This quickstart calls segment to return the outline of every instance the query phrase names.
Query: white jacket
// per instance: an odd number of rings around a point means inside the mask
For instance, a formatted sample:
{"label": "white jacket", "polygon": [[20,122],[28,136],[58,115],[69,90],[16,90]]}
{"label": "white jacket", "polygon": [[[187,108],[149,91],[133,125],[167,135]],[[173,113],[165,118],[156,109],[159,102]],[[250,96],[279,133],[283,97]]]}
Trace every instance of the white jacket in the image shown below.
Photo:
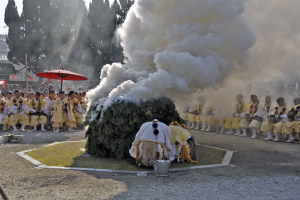
{"label": "white jacket", "polygon": [[[149,122],[145,122],[141,127],[137,134],[130,150],[129,151],[130,155],[135,158],[136,156],[136,144],[142,141],[149,141],[156,142],[160,143],[164,145],[164,152],[166,157],[168,157],[172,149],[170,142],[171,133],[172,131],[168,126],[161,122],[156,122],[158,125],[157,129],[159,133],[156,137],[153,132],[154,131],[153,126],[152,126],[154,122]],[[158,149],[158,152],[162,153],[162,149],[160,145],[157,145]]]}

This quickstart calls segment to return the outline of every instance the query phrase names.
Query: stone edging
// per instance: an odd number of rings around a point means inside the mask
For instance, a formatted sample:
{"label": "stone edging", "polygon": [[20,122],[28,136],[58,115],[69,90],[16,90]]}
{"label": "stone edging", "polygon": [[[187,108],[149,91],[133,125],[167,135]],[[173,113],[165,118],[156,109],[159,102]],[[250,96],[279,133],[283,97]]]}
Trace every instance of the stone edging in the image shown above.
{"label": "stone edging", "polygon": [[[25,154],[27,152],[50,146],[61,143],[76,142],[80,142],[85,141],[87,140],[80,140],[78,141],[73,141],[55,142],[38,148],[32,149],[27,150],[16,153],[18,155],[22,157],[30,162],[36,166],[35,168],[38,169],[65,169],[69,170],[88,171],[104,172],[115,173],[138,174],[141,173],[147,174],[154,173],[154,171],[136,171],[118,170],[104,169],[88,168],[68,167],[49,166],[45,165],[37,160]],[[200,144],[196,144],[196,145],[200,145],[205,147],[217,149],[226,151],[226,153],[221,164],[207,165],[190,167],[182,168],[175,168],[168,170],[171,172],[177,171],[181,171],[206,168],[220,167],[229,166],[231,159],[233,155],[233,151],[228,150],[209,146]]]}

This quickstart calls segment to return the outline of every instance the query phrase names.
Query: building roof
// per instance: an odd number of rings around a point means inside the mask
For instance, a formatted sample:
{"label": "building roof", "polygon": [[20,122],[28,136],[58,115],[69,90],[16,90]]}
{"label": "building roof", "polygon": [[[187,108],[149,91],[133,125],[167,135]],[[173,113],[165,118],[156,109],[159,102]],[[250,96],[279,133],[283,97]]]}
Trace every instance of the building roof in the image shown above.
{"label": "building roof", "polygon": [[0,50],[0,61],[8,61],[7,54],[8,53],[2,53]]}
{"label": "building roof", "polygon": [[8,52],[9,48],[8,50],[8,45],[6,43],[6,36],[4,35],[0,35],[0,61],[8,61],[7,56]]}
{"label": "building roof", "polygon": [[12,63],[9,62],[7,57],[8,51],[8,45],[6,43],[6,36],[4,35],[0,35],[0,75],[3,75],[16,74],[16,72],[15,68]]}
{"label": "building roof", "polygon": [[0,61],[0,75],[5,75],[16,74],[16,72],[15,68],[12,63],[4,61]]}

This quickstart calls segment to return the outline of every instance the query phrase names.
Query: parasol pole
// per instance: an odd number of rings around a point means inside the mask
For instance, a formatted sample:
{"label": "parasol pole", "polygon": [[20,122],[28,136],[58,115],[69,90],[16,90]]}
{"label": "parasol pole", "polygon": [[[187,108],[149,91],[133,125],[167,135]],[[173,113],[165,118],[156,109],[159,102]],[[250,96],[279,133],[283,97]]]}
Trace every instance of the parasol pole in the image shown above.
{"label": "parasol pole", "polygon": [[63,79],[61,77],[61,91],[62,91]]}
{"label": "parasol pole", "polygon": [[28,93],[28,67],[27,58],[27,54],[25,54],[25,58],[26,72],[26,90]]}

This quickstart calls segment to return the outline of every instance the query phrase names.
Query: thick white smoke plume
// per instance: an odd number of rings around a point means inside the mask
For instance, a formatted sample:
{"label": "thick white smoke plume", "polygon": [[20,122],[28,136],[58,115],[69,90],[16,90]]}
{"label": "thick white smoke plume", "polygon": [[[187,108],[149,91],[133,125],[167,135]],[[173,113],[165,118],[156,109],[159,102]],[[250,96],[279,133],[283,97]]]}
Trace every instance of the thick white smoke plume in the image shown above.
{"label": "thick white smoke plume", "polygon": [[[227,115],[232,113],[233,109],[230,104],[236,102],[235,98],[237,94],[242,94],[246,92],[246,84],[252,84],[251,93],[258,95],[259,99],[264,96],[265,91],[268,90],[275,106],[277,97],[284,97],[289,106],[293,106],[292,100],[298,96],[296,92],[300,93],[300,88],[296,86],[300,83],[300,76],[299,72],[300,54],[300,26],[298,25],[300,1],[298,0],[288,0],[284,1],[280,0],[265,1],[257,0],[245,0],[245,12],[242,14],[250,27],[254,31],[257,42],[250,50],[251,58],[242,66],[244,67],[230,72],[230,76],[221,87],[213,92],[213,98],[209,99],[209,95],[207,95],[201,91],[201,95],[206,96],[213,105],[221,110],[220,115]],[[249,102],[249,98],[244,100]]]}
{"label": "thick white smoke plume", "polygon": [[249,0],[245,2],[246,10],[244,15],[249,25],[255,32],[257,43],[251,50],[252,51],[250,63],[249,62],[250,67],[255,68],[259,73],[256,72],[255,75],[258,76],[261,81],[267,78],[267,82],[279,80],[281,81],[294,75],[299,76],[299,74],[296,74],[299,68],[298,66],[300,61],[299,52],[300,54],[300,28],[298,20],[300,16],[299,10],[300,4],[300,0],[288,0],[284,1],[278,0],[267,1],[255,0]]}
{"label": "thick white smoke plume", "polygon": [[242,1],[229,0],[136,0],[129,12],[120,32],[125,55],[127,58],[125,66],[118,63],[104,66],[101,75],[101,83],[87,95],[93,103],[97,98],[99,103],[103,103],[108,107],[113,100],[118,98],[136,102],[158,97],[165,96],[179,102],[201,89],[209,87],[215,88],[222,83],[232,70],[238,68],[249,58],[249,49],[255,42],[254,35],[247,25],[243,16],[244,6]]}

